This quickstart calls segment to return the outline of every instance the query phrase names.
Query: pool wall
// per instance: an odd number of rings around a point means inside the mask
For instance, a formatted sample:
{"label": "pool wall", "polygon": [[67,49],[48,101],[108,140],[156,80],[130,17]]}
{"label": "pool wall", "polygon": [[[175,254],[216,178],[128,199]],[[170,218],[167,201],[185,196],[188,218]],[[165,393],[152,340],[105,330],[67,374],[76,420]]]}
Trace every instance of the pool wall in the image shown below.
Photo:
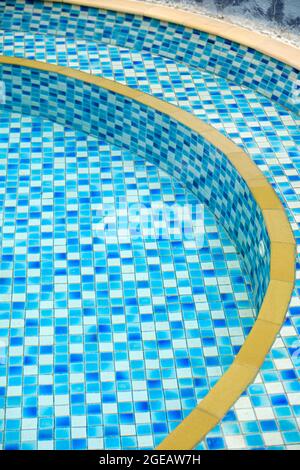
{"label": "pool wall", "polygon": [[234,241],[243,260],[252,284],[255,308],[259,310],[269,282],[270,262],[270,242],[262,213],[244,180],[223,153],[203,137],[167,115],[119,94],[79,80],[56,73],[6,64],[0,67],[0,79],[5,82],[6,98],[4,108],[15,112],[38,115],[59,123],[90,134],[131,151],[163,169],[178,180],[207,205]]}
{"label": "pool wall", "polygon": [[300,110],[300,74],[299,70],[272,57],[266,55],[250,47],[216,35],[174,23],[167,23],[159,19],[119,12],[65,3],[56,3],[28,0],[24,3],[12,0],[7,0],[0,8],[0,29],[14,31],[36,32],[43,34],[62,35],[113,44],[124,47],[147,51],[171,58],[218,75],[238,84],[244,85],[253,89],[299,114]]}

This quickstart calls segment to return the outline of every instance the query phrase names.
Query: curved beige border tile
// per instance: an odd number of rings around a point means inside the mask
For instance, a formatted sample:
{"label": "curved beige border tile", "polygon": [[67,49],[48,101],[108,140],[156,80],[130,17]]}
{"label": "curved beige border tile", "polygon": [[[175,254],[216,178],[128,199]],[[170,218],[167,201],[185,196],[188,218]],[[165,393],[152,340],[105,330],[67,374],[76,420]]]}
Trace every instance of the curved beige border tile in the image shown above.
{"label": "curved beige border tile", "polygon": [[174,23],[222,37],[252,48],[293,67],[300,70],[300,49],[270,37],[230,23],[203,15],[167,6],[151,4],[142,1],[126,0],[49,0],[53,2],[73,4],[93,7],[101,9],[134,14],[154,18],[166,22]]}
{"label": "curved beige border tile", "polygon": [[157,448],[161,450],[182,449],[193,449],[222,418],[256,376],[283,323],[293,289],[295,277],[295,243],[292,231],[282,204],[273,189],[264,176],[246,153],[212,127],[189,113],[151,96],[104,78],[61,66],[13,57],[0,56],[0,63],[28,67],[61,74],[81,81],[90,83],[130,98],[168,115],[200,134],[207,140],[224,153],[246,182],[262,211],[271,243],[270,282],[261,308],[256,321],[251,331],[230,367],[206,396],[191,413]]}

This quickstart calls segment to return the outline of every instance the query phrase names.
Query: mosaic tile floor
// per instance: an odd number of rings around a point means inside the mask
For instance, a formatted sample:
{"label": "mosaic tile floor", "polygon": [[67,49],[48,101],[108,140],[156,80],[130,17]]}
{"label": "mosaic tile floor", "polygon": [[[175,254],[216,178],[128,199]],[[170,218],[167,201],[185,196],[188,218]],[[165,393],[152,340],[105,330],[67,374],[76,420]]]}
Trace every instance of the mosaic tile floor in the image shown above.
{"label": "mosaic tile floor", "polygon": [[[68,38],[5,32],[1,35],[0,50],[7,55],[17,55],[69,66],[105,76],[152,94],[188,110],[215,127],[247,151],[274,187],[288,213],[298,245],[300,244],[299,227],[300,215],[299,187],[300,155],[300,118],[251,90],[229,83],[225,80],[168,59],[113,46],[108,46],[80,40],[76,41]],[[217,427],[208,435],[206,440],[199,448],[219,449],[228,448],[251,448],[287,449],[300,448],[300,385],[299,381],[300,361],[299,320],[300,306],[299,261],[298,257],[296,284],[286,321],[256,380]]]}
{"label": "mosaic tile floor", "polygon": [[[167,237],[165,231],[159,236],[139,234],[134,225],[129,236],[124,234],[123,226],[109,222],[112,216],[111,200],[125,199],[132,205],[176,204],[180,207],[199,206],[198,201],[179,184],[152,164],[84,134],[38,118],[0,111],[0,174],[1,254],[0,333],[3,347],[8,336],[8,348],[0,366],[1,422],[2,445],[4,449],[16,449],[145,448],[154,447],[188,413],[222,373],[222,367],[230,363],[254,321],[249,282],[244,276],[237,253],[222,227],[218,227],[212,214],[202,206],[205,234],[200,240],[190,219],[190,231],[185,230],[183,240],[176,230]],[[134,224],[134,216],[128,222]]]}

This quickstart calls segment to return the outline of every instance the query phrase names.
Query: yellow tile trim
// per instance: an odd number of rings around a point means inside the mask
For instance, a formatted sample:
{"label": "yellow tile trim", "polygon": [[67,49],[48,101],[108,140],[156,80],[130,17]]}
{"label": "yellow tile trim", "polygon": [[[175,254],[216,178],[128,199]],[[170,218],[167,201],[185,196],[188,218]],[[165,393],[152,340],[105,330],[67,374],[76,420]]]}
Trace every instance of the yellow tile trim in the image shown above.
{"label": "yellow tile trim", "polygon": [[101,9],[134,14],[154,18],[166,22],[180,24],[189,28],[198,30],[222,37],[248,47],[250,47],[266,55],[274,58],[300,70],[300,49],[270,37],[227,22],[196,13],[190,12],[169,6],[157,5],[141,1],[127,0],[51,0],[49,1],[63,3],[74,4],[93,7]]}
{"label": "yellow tile trim", "polygon": [[98,86],[117,93],[165,113],[201,135],[223,152],[247,183],[261,209],[267,228],[271,244],[270,282],[261,308],[256,321],[251,331],[233,362],[227,371],[199,404],[158,447],[159,450],[184,449],[193,449],[219,421],[226,413],[245,389],[254,379],[276,337],[284,320],[294,285],[295,273],[295,258],[296,246],[291,228],[283,207],[278,197],[264,176],[246,153],[212,127],[187,112],[144,93],[104,78],[61,66],[20,58],[0,56],[0,64],[9,64],[37,69],[60,74]]}
{"label": "yellow tile trim", "polygon": [[[289,249],[289,244],[283,253],[283,257],[278,263],[279,269],[282,269],[281,273],[281,277],[292,280],[286,280],[282,281],[275,278],[270,281],[267,294],[265,297],[259,313],[259,320],[263,320],[274,324],[280,327],[284,320],[286,311],[287,311],[290,300],[289,286],[294,284],[294,278],[295,270],[291,269],[294,267],[295,252],[292,246]],[[273,247],[273,254],[271,262],[271,273],[272,271],[272,262],[277,262],[276,254],[274,255],[274,250],[276,252],[276,242]],[[284,272],[284,266],[287,265],[286,272]]]}

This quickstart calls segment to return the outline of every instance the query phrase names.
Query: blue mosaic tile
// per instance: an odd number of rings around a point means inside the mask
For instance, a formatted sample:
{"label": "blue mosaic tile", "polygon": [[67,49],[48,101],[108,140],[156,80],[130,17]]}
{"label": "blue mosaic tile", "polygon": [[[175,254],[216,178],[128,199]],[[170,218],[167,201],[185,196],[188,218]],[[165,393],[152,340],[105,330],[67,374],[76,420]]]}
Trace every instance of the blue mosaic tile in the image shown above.
{"label": "blue mosaic tile", "polygon": [[[231,71],[223,64],[217,68],[211,58],[215,52],[212,47],[207,55],[202,52],[203,62],[197,57],[190,59],[198,46],[185,40],[192,53],[184,56],[184,63],[179,63],[168,34],[174,26],[164,25],[166,39],[171,45],[168,51],[150,38],[143,40],[141,20],[137,20],[137,29],[132,27],[132,16],[100,12],[99,25],[122,23],[129,36],[122,35],[118,27],[114,28],[114,38],[103,36],[100,25],[95,37],[94,31],[78,27],[75,20],[70,22],[66,31],[54,21],[49,30],[48,13],[43,12],[44,26],[39,23],[41,16],[39,10],[46,8],[42,2],[35,2],[34,19],[31,14],[31,2],[27,2],[27,12],[24,16],[22,2],[5,8],[2,25],[4,29],[14,29],[14,33],[6,31],[1,37],[0,44],[6,54],[14,54],[69,66],[111,78],[159,97],[192,112],[212,125],[246,150],[265,174],[283,202],[294,230],[295,238],[299,243],[299,147],[300,141],[299,126],[300,122],[297,116],[273,103],[278,101],[297,111],[293,98],[297,94],[298,72],[291,70],[272,60],[255,53],[255,60],[264,64],[258,80],[253,80],[253,76],[239,76],[236,61]],[[223,420],[199,447],[218,448],[292,449],[299,448],[300,437],[299,430],[300,407],[298,382],[299,372],[299,288],[297,280],[286,322],[256,380]],[[219,343],[219,354],[208,361],[216,375],[215,361],[225,367],[223,355],[229,355],[236,330],[233,322],[230,336]],[[134,440],[112,435],[105,440],[106,447],[134,445]],[[148,447],[142,436],[150,435],[149,424],[142,424],[137,427],[138,445]],[[17,362],[11,364],[12,384],[18,386],[18,370],[20,366]],[[217,324],[223,332],[222,323],[217,318],[212,327],[206,320],[206,330],[211,337]],[[80,9],[80,15],[88,15],[90,24],[95,25],[94,10]],[[240,62],[246,70],[253,60],[253,51]],[[84,445],[85,437],[73,436],[74,445]],[[59,16],[61,5],[53,5],[49,14]],[[5,267],[11,262],[9,251],[3,254]],[[146,24],[150,21],[155,35],[158,22],[146,19]],[[20,315],[21,302],[15,302],[15,314]],[[245,84],[266,95],[265,97],[237,83]],[[212,74],[211,71],[233,80],[234,84]],[[72,7],[73,18],[79,15],[79,7]],[[250,323],[244,321],[245,335],[251,327],[251,317]],[[61,375],[65,374],[63,363],[56,366]],[[73,447],[69,435],[65,441],[67,449]],[[175,41],[181,39],[183,30],[179,28]],[[214,46],[228,48],[213,38]],[[141,43],[132,39],[138,30]],[[18,403],[18,397],[10,397],[10,404]],[[33,332],[37,325],[29,324],[26,328]],[[14,439],[18,436],[14,429],[8,429]],[[59,36],[44,36],[41,32],[54,33]],[[57,384],[57,390],[63,390],[66,384]],[[33,443],[24,443],[21,448],[30,448]],[[267,81],[264,72],[271,77],[274,72],[274,79]],[[19,284],[16,288],[16,295],[23,290]],[[70,7],[64,5],[65,12],[68,17]],[[205,372],[206,364],[201,364],[201,374]],[[76,410],[82,410],[81,404],[74,404]],[[209,337],[206,342],[213,348],[213,343]],[[207,69],[204,71],[191,67],[191,65]],[[234,285],[234,293],[239,287],[239,282]],[[9,445],[13,449],[17,445],[12,441]],[[197,383],[204,385],[203,379],[199,378]],[[29,401],[27,408],[35,408]],[[5,302],[1,311],[8,308]],[[170,398],[178,399],[172,392]],[[112,422],[109,432],[114,432]],[[28,19],[20,23],[20,17]],[[17,283],[23,277],[20,272]],[[90,377],[97,380],[92,371]],[[63,341],[64,330],[60,331]],[[209,306],[213,305],[211,296]],[[242,333],[238,338],[243,341]]]}

